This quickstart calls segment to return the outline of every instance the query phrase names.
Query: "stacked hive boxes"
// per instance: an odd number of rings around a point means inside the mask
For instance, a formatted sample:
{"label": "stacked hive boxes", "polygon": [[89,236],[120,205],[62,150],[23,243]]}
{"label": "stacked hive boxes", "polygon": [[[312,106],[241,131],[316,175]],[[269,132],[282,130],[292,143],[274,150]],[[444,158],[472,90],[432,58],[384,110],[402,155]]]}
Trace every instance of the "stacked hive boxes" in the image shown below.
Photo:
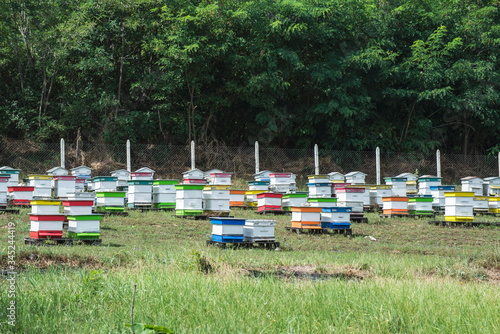
{"label": "stacked hive boxes", "polygon": [[151,180],[129,180],[128,183],[128,196],[127,200],[129,208],[144,208],[151,207],[152,203],[153,181]]}
{"label": "stacked hive boxes", "polygon": [[47,175],[29,175],[28,177],[30,186],[34,187],[33,198],[52,198],[52,182],[53,176]]}
{"label": "stacked hive boxes", "polygon": [[340,229],[349,229],[351,225],[350,220],[350,213],[352,212],[352,208],[348,207],[331,207],[327,208],[323,208],[321,215],[321,228]]}
{"label": "stacked hive boxes", "polygon": [[435,207],[439,209],[444,209],[445,205],[445,200],[444,193],[449,192],[454,192],[455,190],[455,186],[445,185],[442,185],[438,186],[432,186],[430,187],[431,193],[432,198],[433,196],[433,207]]}
{"label": "stacked hive boxes", "polygon": [[384,197],[383,200],[383,214],[386,215],[407,215],[408,213],[408,202],[409,198],[407,197],[403,197],[399,196],[397,197]]}
{"label": "stacked hive boxes", "polygon": [[313,229],[321,229],[321,216],[322,208],[318,207],[309,207],[304,206],[300,207],[291,207],[292,215],[292,228]]}
{"label": "stacked hive boxes", "polygon": [[31,206],[31,200],[33,199],[34,187],[28,186],[8,186],[8,200],[10,205],[17,206]]}
{"label": "stacked hive boxes", "polygon": [[483,185],[484,181],[481,178],[473,176],[469,176],[461,179],[461,188],[462,192],[473,192],[477,196],[482,196],[483,194]]}
{"label": "stacked hive boxes", "polygon": [[230,197],[231,173],[210,173],[210,185],[205,186],[203,193],[203,198],[204,210],[210,211],[223,212],[230,212]]}
{"label": "stacked hive boxes", "polygon": [[392,194],[392,186],[390,185],[373,185],[369,187],[370,204],[371,206],[375,206],[382,207],[383,203],[382,198],[385,197],[390,197]]}
{"label": "stacked hive boxes", "polygon": [[362,189],[361,198],[363,205],[363,210],[366,208],[368,210],[370,206],[370,186],[364,185],[349,185],[345,187],[347,188],[351,188]]}
{"label": "stacked hive boxes", "polygon": [[307,199],[308,195],[307,193],[291,193],[287,194],[282,195],[282,207],[283,211],[287,211],[291,212],[291,207],[297,206],[301,206],[307,203]]}
{"label": "stacked hive boxes", "polygon": [[14,169],[8,166],[2,166],[4,167],[0,167],[0,173],[3,174],[7,174],[9,175],[9,179],[8,186],[17,186],[19,183],[19,178],[20,170],[18,169]]}
{"label": "stacked hive boxes", "polygon": [[96,214],[92,214],[93,200],[79,200],[63,200],[62,203],[64,208],[64,212],[67,217],[68,223],[68,237],[74,239],[99,239],[100,235],[100,222],[103,216]]}
{"label": "stacked hive boxes", "polygon": [[123,169],[119,169],[111,172],[111,176],[116,177],[117,177],[117,187],[127,187],[127,183],[128,181],[131,177],[131,172],[130,172],[127,170]]}
{"label": "stacked hive boxes", "polygon": [[97,176],[99,177],[94,177],[92,180],[94,190],[97,192],[112,191],[116,191],[117,189],[117,183],[118,179],[117,177],[109,176]]}
{"label": "stacked hive boxes", "polygon": [[126,192],[118,191],[109,191],[105,192],[95,192],[96,200],[96,211],[101,212],[122,212],[124,211]]}
{"label": "stacked hive boxes", "polygon": [[433,210],[432,206],[433,200],[432,196],[428,195],[429,196],[418,196],[410,197],[408,201],[408,213],[414,215],[433,215]]}
{"label": "stacked hive boxes", "polygon": [[62,238],[63,232],[63,223],[66,217],[64,214],[60,214],[59,209],[62,201],[54,200],[31,200],[32,211],[30,215],[31,226],[30,231],[30,238],[35,239],[45,239],[49,238],[56,239]]}
{"label": "stacked hive boxes", "polygon": [[233,218],[211,217],[212,231],[212,241],[218,242],[222,242],[237,243],[243,242],[244,238],[244,233],[245,219]]}
{"label": "stacked hive boxes", "polygon": [[79,166],[70,170],[71,171],[71,175],[75,176],[79,179],[83,179],[84,181],[84,185],[88,185],[88,182],[91,178],[91,174],[92,168],[82,165],[83,166]]}
{"label": "stacked hive boxes", "polygon": [[418,194],[423,195],[431,195],[431,187],[436,186],[440,186],[441,184],[441,177],[437,177],[429,175],[424,175],[418,179]]}
{"label": "stacked hive boxes", "polygon": [[258,181],[249,181],[249,190],[245,192],[246,196],[246,201],[247,205],[253,207],[258,207],[257,194],[268,192],[269,190],[270,185],[270,181],[260,180]]}
{"label": "stacked hive boxes", "polygon": [[403,173],[396,176],[398,178],[405,178],[407,179],[406,184],[406,194],[409,195],[414,195],[418,193],[417,185],[417,181],[418,177],[414,174],[410,173]]}
{"label": "stacked hive boxes", "polygon": [[404,197],[408,194],[406,194],[407,190],[407,178],[399,177],[386,177],[384,179],[387,185],[391,185],[392,187],[392,195],[390,196],[399,196]]}
{"label": "stacked hive boxes", "polygon": [[489,196],[494,196],[499,194],[500,190],[500,177],[488,177],[484,179],[483,188],[484,192],[483,190],[484,195]]}
{"label": "stacked hive boxes", "polygon": [[473,203],[473,212],[476,213],[488,213],[489,211],[489,197],[487,196],[474,196]]}
{"label": "stacked hive boxes", "polygon": [[213,169],[203,172],[203,177],[207,182],[207,184],[213,184],[212,178],[211,174],[215,174],[224,173],[224,171],[217,169]]}
{"label": "stacked hive boxes", "polygon": [[309,198],[332,197],[332,189],[330,181],[329,175],[309,175],[308,178]]}
{"label": "stacked hive boxes", "polygon": [[8,184],[10,176],[7,174],[0,174],[0,209],[5,209],[7,205],[7,198]]}
{"label": "stacked hive boxes", "polygon": [[245,205],[245,195],[246,191],[244,190],[236,190],[232,189],[231,191],[230,189],[230,207],[244,207]]}
{"label": "stacked hive boxes", "polygon": [[337,200],[337,206],[344,207],[352,207],[352,214],[359,213],[363,213],[363,209],[365,193],[366,189],[364,188],[337,187],[335,189]]}
{"label": "stacked hive boxes", "polygon": [[352,171],[354,172],[347,173],[345,176],[345,182],[354,185],[361,185],[365,184],[365,178],[367,175],[367,174],[357,171]]}
{"label": "stacked hive boxes", "polygon": [[278,212],[282,212],[282,194],[274,193],[259,193],[261,194],[257,194],[258,208],[258,212],[274,211]]}
{"label": "stacked hive boxes", "polygon": [[275,241],[275,233],[274,233],[276,222],[275,220],[246,220],[243,229],[244,241],[249,242],[254,242]]}
{"label": "stacked hive boxes", "polygon": [[270,173],[270,189],[272,192],[281,193],[295,192],[296,190],[295,175],[291,173]]}
{"label": "stacked hive boxes", "polygon": [[470,222],[474,220],[473,211],[473,204],[474,192],[447,192],[444,194],[445,198],[445,221],[458,222]]}
{"label": "stacked hive boxes", "polygon": [[155,208],[170,209],[175,209],[176,203],[176,193],[175,186],[179,182],[176,180],[154,180],[153,183],[153,204]]}
{"label": "stacked hive boxes", "polygon": [[185,216],[201,215],[203,212],[203,193],[204,185],[194,184],[179,184],[175,185],[176,193],[176,215]]}
{"label": "stacked hive boxes", "polygon": [[489,208],[488,212],[493,213],[500,213],[500,197],[489,197],[488,203],[489,207]]}
{"label": "stacked hive boxes", "polygon": [[76,189],[76,176],[66,176],[60,175],[62,176],[55,176],[53,177],[54,183],[54,194],[56,198],[67,198],[69,193],[74,193]]}

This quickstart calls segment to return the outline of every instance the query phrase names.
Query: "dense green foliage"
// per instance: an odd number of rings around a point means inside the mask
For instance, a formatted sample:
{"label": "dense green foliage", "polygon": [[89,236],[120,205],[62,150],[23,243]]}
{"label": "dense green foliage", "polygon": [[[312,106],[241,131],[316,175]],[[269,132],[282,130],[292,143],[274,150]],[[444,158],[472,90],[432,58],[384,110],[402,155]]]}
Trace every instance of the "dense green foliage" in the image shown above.
{"label": "dense green foliage", "polygon": [[423,151],[439,148],[449,152],[482,153],[499,149],[500,122],[500,11],[498,0],[478,0],[304,0],[221,1],[153,0],[6,0],[0,5],[0,133],[7,137],[49,141],[62,137],[72,140],[80,133],[83,139],[119,142],[129,138],[136,142],[180,144],[194,139],[201,143],[216,142],[232,145],[249,145],[256,139],[265,144],[286,147],[310,147],[315,143],[334,149],[372,150],[376,145],[386,150]]}

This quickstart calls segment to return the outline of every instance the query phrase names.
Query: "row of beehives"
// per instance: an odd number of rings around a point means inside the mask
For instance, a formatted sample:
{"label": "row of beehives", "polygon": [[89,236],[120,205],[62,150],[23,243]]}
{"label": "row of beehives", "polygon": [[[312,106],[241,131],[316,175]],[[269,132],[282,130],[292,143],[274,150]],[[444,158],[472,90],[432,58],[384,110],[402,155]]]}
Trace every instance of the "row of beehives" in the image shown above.
{"label": "row of beehives", "polygon": [[[100,235],[100,223],[103,215],[93,214],[93,209],[94,201],[82,199],[58,200],[47,199],[49,200],[33,200],[30,202],[31,206],[30,221],[31,221],[30,238],[35,239],[58,239],[63,237],[63,223],[68,221],[68,237],[74,239],[99,239]],[[61,204],[63,208],[61,213]]]}

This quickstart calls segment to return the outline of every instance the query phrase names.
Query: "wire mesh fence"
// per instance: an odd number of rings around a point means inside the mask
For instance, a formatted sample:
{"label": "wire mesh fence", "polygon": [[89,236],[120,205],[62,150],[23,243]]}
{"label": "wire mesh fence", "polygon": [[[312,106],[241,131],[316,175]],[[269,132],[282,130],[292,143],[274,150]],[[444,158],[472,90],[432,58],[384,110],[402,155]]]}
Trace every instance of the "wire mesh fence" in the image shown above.
{"label": "wire mesh fence", "polygon": [[[0,164],[20,169],[22,178],[29,174],[42,174],[51,168],[61,164],[60,143],[36,143],[25,141],[4,141],[0,147]],[[131,166],[133,171],[146,165],[156,171],[155,178],[179,178],[183,172],[191,168],[190,146],[141,144],[131,144]],[[65,167],[69,169],[82,165],[92,167],[92,176],[108,175],[114,170],[127,168],[126,144],[114,145],[99,143],[78,142],[65,144]],[[218,169],[228,172],[232,172],[235,178],[250,180],[255,172],[255,151],[253,147],[207,146],[196,146],[196,167],[202,170]],[[304,185],[307,181],[307,175],[314,174],[314,153],[312,149],[287,149],[267,147],[261,147],[259,151],[260,170],[270,170],[276,172],[291,172],[298,175],[297,183]],[[452,154],[441,154],[443,184],[459,184],[462,177],[469,176],[485,177],[498,175],[498,160],[495,156],[483,155],[468,156]],[[372,184],[376,183],[376,155],[374,151],[367,152],[323,150],[319,149],[320,173],[328,173],[334,171],[345,173],[352,171],[360,171],[367,174],[366,182]],[[381,152],[381,178],[407,172],[419,175],[436,175],[436,157],[434,153],[411,153]]]}

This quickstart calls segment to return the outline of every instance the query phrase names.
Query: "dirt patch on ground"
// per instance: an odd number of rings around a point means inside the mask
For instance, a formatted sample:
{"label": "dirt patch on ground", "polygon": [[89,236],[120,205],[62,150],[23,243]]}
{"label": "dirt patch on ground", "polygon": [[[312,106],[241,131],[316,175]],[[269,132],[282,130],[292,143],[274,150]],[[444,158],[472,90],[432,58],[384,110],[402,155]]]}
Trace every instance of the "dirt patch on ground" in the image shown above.
{"label": "dirt patch on ground", "polygon": [[361,281],[371,276],[371,272],[368,270],[363,270],[359,268],[348,266],[340,268],[334,268],[318,266],[281,266],[271,269],[254,268],[252,269],[244,269],[244,274],[249,277],[258,278],[263,278],[272,277],[286,280],[290,280],[294,279],[299,280],[305,280],[318,281],[332,279],[338,279],[352,281]]}
{"label": "dirt patch on ground", "polygon": [[[79,268],[98,269],[106,267],[106,266],[98,257],[92,256],[67,255],[46,253],[39,252],[35,250],[33,251],[23,251],[16,255],[16,270],[18,271],[30,268],[38,269],[59,268],[65,269],[66,268]],[[0,268],[9,268],[8,262],[9,260],[5,254],[0,257]]]}

